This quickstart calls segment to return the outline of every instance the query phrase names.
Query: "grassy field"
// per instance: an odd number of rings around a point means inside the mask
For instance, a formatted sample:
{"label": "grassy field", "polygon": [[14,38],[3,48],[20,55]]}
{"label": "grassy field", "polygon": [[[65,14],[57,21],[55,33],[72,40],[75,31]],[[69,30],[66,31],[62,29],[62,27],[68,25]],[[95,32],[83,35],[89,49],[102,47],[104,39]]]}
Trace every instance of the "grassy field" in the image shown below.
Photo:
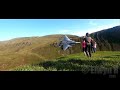
{"label": "grassy field", "polygon": [[[30,37],[14,39],[8,41],[0,42],[0,70],[3,71],[81,71],[85,73],[93,70],[100,71],[100,70],[102,71],[107,70],[105,71],[116,70],[120,65],[120,52],[114,51],[97,51],[95,54],[94,52],[91,58],[86,57],[82,52],[81,45],[82,44],[77,44],[75,45],[71,48],[65,51],[64,51],[60,48],[56,46],[56,43],[58,43],[62,36],[60,35],[48,35],[50,36],[38,37]],[[73,36],[69,37],[73,39],[76,41],[80,41],[81,39],[75,36]]]}
{"label": "grassy field", "polygon": [[120,52],[114,51],[115,52],[109,51],[98,51],[95,53],[93,53],[91,58],[86,57],[83,53],[74,54],[68,55],[64,57],[60,57],[56,59],[42,62],[37,64],[21,66],[22,67],[18,67],[14,69],[11,70],[16,71],[82,71],[84,73],[96,73],[101,74],[112,73],[117,74],[118,72],[118,70],[120,66]]}

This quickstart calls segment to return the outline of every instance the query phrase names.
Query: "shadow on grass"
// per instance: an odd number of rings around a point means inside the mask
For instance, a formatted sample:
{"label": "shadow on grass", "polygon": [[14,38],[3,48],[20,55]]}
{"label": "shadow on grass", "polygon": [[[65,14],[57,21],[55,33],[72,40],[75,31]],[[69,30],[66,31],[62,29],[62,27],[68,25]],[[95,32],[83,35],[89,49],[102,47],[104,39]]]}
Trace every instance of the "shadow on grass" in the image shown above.
{"label": "shadow on grass", "polygon": [[106,56],[102,58],[113,58],[113,59],[117,57],[110,56]]}
{"label": "shadow on grass", "polygon": [[112,59],[116,58],[120,58],[120,55],[113,55],[109,56],[106,56],[102,58],[112,58]]}
{"label": "shadow on grass", "polygon": [[113,55],[119,57],[120,57],[120,55]]}
{"label": "shadow on grass", "polygon": [[77,60],[73,59],[68,59],[70,60],[63,60],[53,61],[49,61],[38,64],[37,65],[44,67],[46,69],[53,68],[58,70],[62,70],[75,71],[90,70],[92,66],[93,67],[96,68],[97,67],[101,68],[105,66],[103,65],[107,63],[108,64],[116,64],[112,61],[102,60],[80,60],[82,59]]}
{"label": "shadow on grass", "polygon": [[56,59],[60,60],[58,59],[63,59],[67,57],[60,57]]}

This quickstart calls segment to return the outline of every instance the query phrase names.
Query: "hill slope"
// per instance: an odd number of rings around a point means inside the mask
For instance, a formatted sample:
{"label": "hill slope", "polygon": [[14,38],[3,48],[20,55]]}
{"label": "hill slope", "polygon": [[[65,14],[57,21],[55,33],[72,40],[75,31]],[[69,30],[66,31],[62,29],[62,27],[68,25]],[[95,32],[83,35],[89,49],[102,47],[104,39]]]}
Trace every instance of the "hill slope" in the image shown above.
{"label": "hill slope", "polygon": [[[44,63],[40,63],[33,65],[28,65],[20,67],[15,68],[14,70],[21,71],[82,71],[82,73],[87,74],[89,71],[90,75],[91,73],[98,74],[118,74],[118,68],[119,70],[120,68],[120,52],[114,51],[115,52],[109,51],[98,51],[97,53],[93,54],[92,58],[89,58],[85,57],[83,53],[78,54],[74,54],[68,55],[64,57],[56,58],[56,60],[52,61],[54,60],[43,62]],[[114,73],[110,71],[113,70],[114,72]],[[109,69],[109,73],[108,71]],[[117,72],[115,72],[116,70]]]}
{"label": "hill slope", "polygon": [[[80,44],[73,47],[65,51],[64,52],[61,48],[60,49],[57,45],[59,41],[63,36],[64,35],[47,35],[49,36],[38,37],[34,37],[18,38],[2,42],[0,42],[0,70],[7,70],[11,68],[13,68],[17,66],[28,64],[37,63],[41,61],[50,60],[60,56],[63,56],[69,54],[75,53],[79,53],[81,49],[81,45]],[[78,42],[79,38],[77,36],[69,35],[67,36],[74,39],[75,41],[75,38]]]}
{"label": "hill slope", "polygon": [[[55,34],[57,35],[49,35],[41,37],[32,37],[18,38],[6,41],[4,41],[0,42],[0,70],[8,70],[15,67],[27,64],[32,64],[44,61],[54,60],[55,58],[68,55],[68,54],[72,54],[79,53],[82,51],[81,44],[77,44],[70,48],[65,51],[64,51],[60,48],[57,46],[60,40],[62,39],[63,35]],[[111,28],[97,32],[90,34],[95,40],[96,41],[98,46],[97,45],[97,50],[104,51],[120,51],[120,26],[116,26],[116,27]],[[73,40],[80,42],[82,41],[82,36],[81,38],[77,36],[71,35],[66,35]]]}
{"label": "hill slope", "polygon": [[91,34],[91,35],[95,40],[97,42],[98,48],[96,49],[103,51],[107,50],[108,51],[120,51],[120,26],[116,26],[116,27],[111,28],[99,31]]}

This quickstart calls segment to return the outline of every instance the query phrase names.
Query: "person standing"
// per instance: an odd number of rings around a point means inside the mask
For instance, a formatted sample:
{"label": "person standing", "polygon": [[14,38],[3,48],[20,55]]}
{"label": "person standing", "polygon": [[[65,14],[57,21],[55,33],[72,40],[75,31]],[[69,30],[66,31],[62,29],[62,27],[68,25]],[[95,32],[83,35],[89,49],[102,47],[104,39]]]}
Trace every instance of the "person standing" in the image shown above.
{"label": "person standing", "polygon": [[96,51],[97,43],[95,41],[94,48],[94,54]]}
{"label": "person standing", "polygon": [[82,42],[82,47],[84,55],[86,56],[86,46],[85,37]]}
{"label": "person standing", "polygon": [[93,56],[91,54],[91,41],[92,39],[89,35],[89,33],[86,33],[86,38],[85,36],[86,44],[86,53],[88,57],[89,57]]}
{"label": "person standing", "polygon": [[95,43],[94,39],[92,39],[91,42],[91,52],[94,53],[95,53],[94,47]]}

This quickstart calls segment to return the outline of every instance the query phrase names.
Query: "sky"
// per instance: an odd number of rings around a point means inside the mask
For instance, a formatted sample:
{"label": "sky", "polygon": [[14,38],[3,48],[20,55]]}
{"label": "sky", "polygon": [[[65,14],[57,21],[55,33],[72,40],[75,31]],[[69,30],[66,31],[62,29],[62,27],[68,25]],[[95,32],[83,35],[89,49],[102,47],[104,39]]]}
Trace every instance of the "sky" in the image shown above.
{"label": "sky", "polygon": [[120,19],[0,19],[0,41],[9,40],[15,38],[24,37],[41,36],[49,35],[54,34],[68,34],[80,36],[83,36],[87,33],[85,32],[91,33],[105,29],[120,25]]}

